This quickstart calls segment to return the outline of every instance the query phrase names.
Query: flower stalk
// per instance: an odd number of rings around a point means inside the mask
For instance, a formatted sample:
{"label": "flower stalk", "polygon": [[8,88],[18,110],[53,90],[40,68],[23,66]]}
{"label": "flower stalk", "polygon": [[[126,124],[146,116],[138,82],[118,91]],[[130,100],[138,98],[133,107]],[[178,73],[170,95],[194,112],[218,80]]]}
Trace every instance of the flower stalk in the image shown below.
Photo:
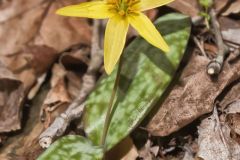
{"label": "flower stalk", "polygon": [[109,127],[112,117],[113,113],[112,112],[114,104],[114,101],[116,96],[119,83],[121,73],[122,65],[122,57],[121,55],[120,59],[117,72],[115,80],[114,85],[111,96],[108,107],[105,120],[104,125],[103,132],[101,140],[101,146],[103,146],[103,147],[104,153],[107,147],[106,144],[106,139]]}

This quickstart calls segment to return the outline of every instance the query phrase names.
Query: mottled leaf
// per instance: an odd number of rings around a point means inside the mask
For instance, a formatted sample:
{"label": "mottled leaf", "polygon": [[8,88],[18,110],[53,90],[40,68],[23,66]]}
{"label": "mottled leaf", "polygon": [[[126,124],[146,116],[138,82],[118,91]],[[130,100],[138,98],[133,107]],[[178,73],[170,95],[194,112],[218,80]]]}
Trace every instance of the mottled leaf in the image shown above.
{"label": "mottled leaf", "polygon": [[103,155],[102,153],[103,153],[101,148],[93,145],[89,140],[85,138],[80,136],[71,135],[62,138],[51,145],[49,149],[44,152],[37,160],[97,160],[101,159]]}
{"label": "mottled leaf", "polygon": [[[138,38],[128,46],[123,55],[123,66],[120,77],[120,81],[118,87],[118,91],[114,106],[114,113],[107,137],[108,150],[110,148],[127,136],[143,119],[163,93],[171,81],[185,51],[190,32],[190,22],[188,17],[183,15],[173,13],[175,14],[170,14],[158,19],[156,23],[158,29],[163,35],[165,39],[168,43],[171,49],[170,53],[164,54],[158,49],[152,46],[141,38]],[[89,97],[86,103],[86,110],[84,119],[85,125],[85,130],[88,136],[96,146],[100,144],[105,116],[113,86],[116,74],[116,70],[112,75],[106,77],[101,80],[95,90]]]}

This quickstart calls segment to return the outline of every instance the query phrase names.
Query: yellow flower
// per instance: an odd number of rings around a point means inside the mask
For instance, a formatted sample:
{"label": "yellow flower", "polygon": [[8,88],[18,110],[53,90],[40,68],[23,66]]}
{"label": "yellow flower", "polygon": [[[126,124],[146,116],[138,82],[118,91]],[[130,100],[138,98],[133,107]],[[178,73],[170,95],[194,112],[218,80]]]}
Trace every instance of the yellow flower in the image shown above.
{"label": "yellow flower", "polygon": [[104,45],[104,66],[107,74],[110,74],[119,59],[124,47],[129,24],[138,31],[139,34],[146,39],[149,43],[165,52],[169,52],[169,48],[168,46],[160,34],[150,20],[141,12],[150,9],[164,5],[173,1],[174,0],[104,0],[98,1],[85,2],[78,5],[74,5],[65,7],[57,10],[57,14],[67,16],[81,17],[85,17],[97,19],[104,19],[109,18],[109,20],[106,27]]}

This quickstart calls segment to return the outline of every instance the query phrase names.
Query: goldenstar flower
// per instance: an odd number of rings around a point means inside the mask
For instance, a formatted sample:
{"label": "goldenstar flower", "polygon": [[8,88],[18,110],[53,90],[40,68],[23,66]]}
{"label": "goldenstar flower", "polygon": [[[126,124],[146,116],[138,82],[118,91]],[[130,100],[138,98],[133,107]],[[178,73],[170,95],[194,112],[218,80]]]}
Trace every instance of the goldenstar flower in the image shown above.
{"label": "goldenstar flower", "polygon": [[174,0],[101,0],[103,1],[98,1],[84,2],[78,5],[67,6],[57,10],[57,14],[66,16],[83,17],[98,19],[104,19],[109,18],[106,28],[104,42],[104,65],[107,75],[111,73],[119,59],[124,47],[129,24],[138,31],[141,36],[151,44],[165,52],[169,52],[169,48],[168,46],[158,31],[149,19],[141,12],[147,10],[158,7],[164,5],[173,1]]}

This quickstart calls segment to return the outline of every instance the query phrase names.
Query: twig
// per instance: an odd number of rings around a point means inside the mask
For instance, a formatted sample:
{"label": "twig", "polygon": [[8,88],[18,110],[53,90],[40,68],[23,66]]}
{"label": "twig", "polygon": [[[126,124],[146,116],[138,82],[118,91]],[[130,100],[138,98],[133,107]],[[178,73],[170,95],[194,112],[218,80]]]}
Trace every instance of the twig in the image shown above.
{"label": "twig", "polygon": [[201,43],[202,42],[199,42],[198,38],[195,36],[193,36],[193,39],[195,43],[201,52],[203,56],[204,55],[206,58],[207,56],[207,55]]}
{"label": "twig", "polygon": [[222,37],[219,23],[217,19],[215,10],[212,8],[210,11],[211,23],[215,36],[218,49],[218,52],[217,57],[210,62],[207,67],[207,73],[210,75],[215,75],[219,74],[222,68],[225,56],[229,53],[229,49],[225,43],[224,44],[223,39]]}
{"label": "twig", "polygon": [[95,87],[96,81],[96,77],[97,73],[101,67],[103,60],[101,45],[100,29],[102,24],[101,21],[94,20],[93,34],[92,43],[91,56],[91,60],[88,68],[86,73],[83,77],[83,83],[82,87],[78,96],[70,105],[67,110],[58,117],[55,120],[39,137],[39,143],[41,147],[45,148],[49,147],[55,137],[63,135],[67,127],[71,121],[77,118],[81,117],[82,114],[85,107],[84,103],[86,99],[89,94],[93,89]]}

